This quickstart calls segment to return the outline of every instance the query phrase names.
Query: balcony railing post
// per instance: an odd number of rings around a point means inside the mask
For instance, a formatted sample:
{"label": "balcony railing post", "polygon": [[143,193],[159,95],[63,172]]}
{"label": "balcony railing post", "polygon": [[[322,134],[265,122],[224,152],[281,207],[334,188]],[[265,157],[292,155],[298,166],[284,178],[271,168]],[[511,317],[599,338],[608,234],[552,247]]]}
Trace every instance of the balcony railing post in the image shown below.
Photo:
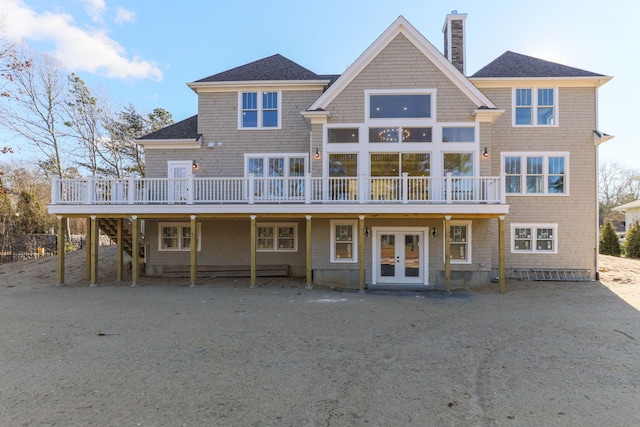
{"label": "balcony railing post", "polygon": [[358,187],[357,193],[358,191],[357,198],[359,202],[360,203],[365,203],[368,198],[366,196],[365,198],[366,190],[366,179],[364,174],[359,174],[358,176],[357,189]]}
{"label": "balcony railing post", "polygon": [[187,197],[186,204],[193,204],[194,202],[194,196],[195,192],[194,183],[194,175],[190,173],[187,177]]}
{"label": "balcony railing post", "polygon": [[304,177],[304,186],[305,200],[305,204],[309,204],[311,203],[312,193],[312,184],[311,175],[310,173],[306,173]]}
{"label": "balcony railing post", "polygon": [[85,178],[86,186],[85,204],[93,204],[94,200],[95,190],[95,183],[94,178],[93,176],[89,176]]}
{"label": "balcony railing post", "polygon": [[497,185],[498,191],[500,191],[500,203],[502,204],[506,204],[506,183],[505,174],[501,174],[497,179],[498,180]]}
{"label": "balcony railing post", "polygon": [[255,190],[255,175],[253,174],[249,174],[248,177],[248,192],[249,204],[254,204]]}
{"label": "balcony railing post", "polygon": [[407,172],[402,173],[402,203],[406,204],[408,202],[409,184],[408,186],[409,181]]}
{"label": "balcony railing post", "polygon": [[446,179],[445,186],[446,184],[445,191],[445,195],[446,203],[448,204],[452,203],[452,193],[453,189],[452,182],[452,174],[453,173],[449,172],[446,175]]}
{"label": "balcony railing post", "polygon": [[56,204],[60,202],[59,198],[60,196],[60,178],[55,176],[52,180],[51,193],[51,200],[52,204]]}
{"label": "balcony railing post", "polygon": [[136,200],[137,196],[137,191],[136,184],[135,180],[133,176],[129,176],[127,179],[127,200],[128,204],[134,204]]}

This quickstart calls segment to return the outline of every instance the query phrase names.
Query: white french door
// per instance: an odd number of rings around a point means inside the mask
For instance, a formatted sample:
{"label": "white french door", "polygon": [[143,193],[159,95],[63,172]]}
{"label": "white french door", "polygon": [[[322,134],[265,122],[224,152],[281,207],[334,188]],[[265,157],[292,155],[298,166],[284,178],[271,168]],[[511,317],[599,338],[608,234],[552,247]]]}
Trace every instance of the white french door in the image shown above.
{"label": "white french door", "polygon": [[405,228],[395,227],[393,228],[382,228],[373,230],[374,245],[372,267],[374,284],[422,284],[427,285],[427,249],[425,237],[428,230],[421,228]]}

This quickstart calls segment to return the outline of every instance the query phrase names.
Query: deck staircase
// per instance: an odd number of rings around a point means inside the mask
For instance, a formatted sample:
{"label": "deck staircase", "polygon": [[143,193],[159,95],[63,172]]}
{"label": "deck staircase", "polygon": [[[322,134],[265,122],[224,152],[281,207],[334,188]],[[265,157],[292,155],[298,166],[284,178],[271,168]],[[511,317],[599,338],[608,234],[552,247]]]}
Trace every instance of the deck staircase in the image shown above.
{"label": "deck staircase", "polygon": [[[122,222],[122,246],[124,251],[131,256],[133,255],[132,240],[132,227],[131,220],[125,218]],[[113,218],[98,218],[98,225],[101,231],[115,241],[117,240],[117,219]],[[141,233],[139,240],[138,254],[141,260],[144,258],[144,239]]]}

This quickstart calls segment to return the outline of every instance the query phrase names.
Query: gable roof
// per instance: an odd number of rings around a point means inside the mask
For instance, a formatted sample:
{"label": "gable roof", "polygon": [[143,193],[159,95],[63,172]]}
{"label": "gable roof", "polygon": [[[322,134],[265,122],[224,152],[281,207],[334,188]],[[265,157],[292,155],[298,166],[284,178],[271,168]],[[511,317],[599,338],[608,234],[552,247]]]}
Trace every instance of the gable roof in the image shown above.
{"label": "gable roof", "polygon": [[322,77],[279,54],[276,54],[265,58],[198,80],[194,83],[223,82],[264,81],[281,81],[294,80],[296,81],[309,80],[315,81],[328,79]]}
{"label": "gable roof", "polygon": [[197,115],[193,116],[178,122],[167,126],[159,130],[143,136],[137,139],[140,141],[167,140],[188,140],[186,139],[196,140],[202,136],[197,133]]}
{"label": "gable roof", "polygon": [[484,67],[471,76],[471,78],[520,78],[543,77],[607,77],[603,75],[556,63],[509,51],[506,52]]}
{"label": "gable roof", "polygon": [[419,32],[403,16],[399,16],[385,32],[369,47],[357,59],[316,101],[309,109],[309,111],[324,110],[357,75],[390,43],[401,33],[443,73],[471,100],[480,108],[496,109],[496,107],[488,97],[476,87]]}

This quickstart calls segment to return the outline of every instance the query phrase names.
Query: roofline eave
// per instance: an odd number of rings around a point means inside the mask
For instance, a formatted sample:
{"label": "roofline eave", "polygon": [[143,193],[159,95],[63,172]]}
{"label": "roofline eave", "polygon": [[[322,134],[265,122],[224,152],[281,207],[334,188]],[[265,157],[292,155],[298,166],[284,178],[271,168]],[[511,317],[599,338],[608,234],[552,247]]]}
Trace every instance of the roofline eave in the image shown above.
{"label": "roofline eave", "polygon": [[193,82],[187,83],[187,86],[197,93],[200,91],[216,91],[235,90],[245,88],[285,88],[289,87],[297,89],[303,89],[306,87],[322,89],[330,83],[331,79],[321,79],[317,80],[265,80],[231,81],[201,82]]}
{"label": "roofline eave", "polygon": [[613,78],[612,76],[606,76],[589,76],[567,77],[469,77],[469,79],[477,88],[508,87],[520,86],[543,83],[556,86],[569,87],[599,87],[605,84]]}
{"label": "roofline eave", "polygon": [[193,138],[151,139],[138,139],[134,140],[135,143],[142,146],[146,149],[165,149],[169,148],[190,149],[201,148],[202,138],[200,134],[197,138]]}

